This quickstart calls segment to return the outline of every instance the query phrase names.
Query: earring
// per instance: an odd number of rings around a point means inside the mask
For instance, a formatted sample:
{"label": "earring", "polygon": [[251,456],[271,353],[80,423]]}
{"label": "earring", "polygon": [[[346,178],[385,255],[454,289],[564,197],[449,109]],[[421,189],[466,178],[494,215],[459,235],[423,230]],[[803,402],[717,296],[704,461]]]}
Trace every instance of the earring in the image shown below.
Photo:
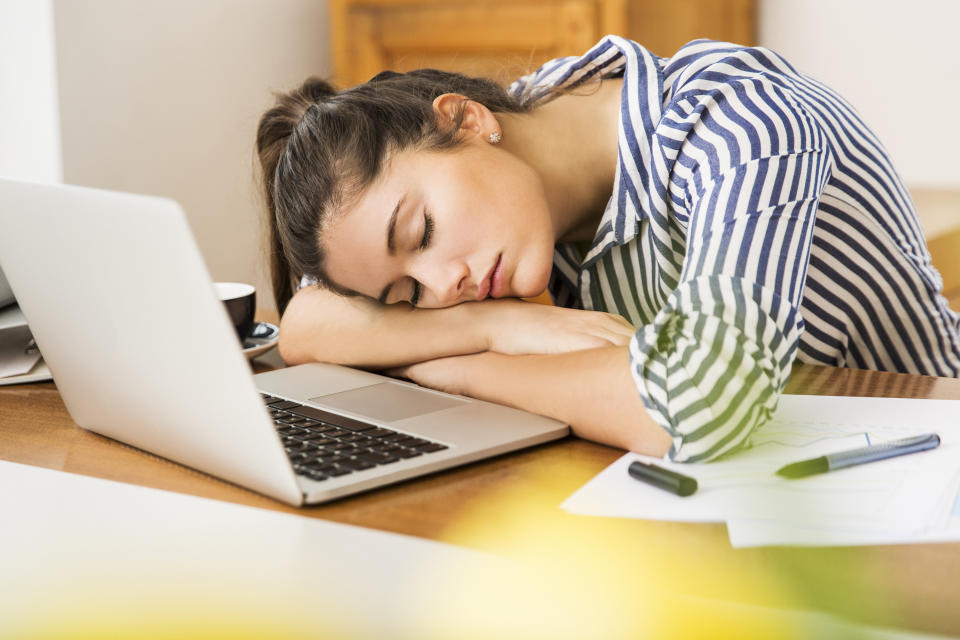
{"label": "earring", "polygon": [[499,132],[493,132],[489,134],[488,141],[492,144],[496,144],[500,142],[502,137]]}

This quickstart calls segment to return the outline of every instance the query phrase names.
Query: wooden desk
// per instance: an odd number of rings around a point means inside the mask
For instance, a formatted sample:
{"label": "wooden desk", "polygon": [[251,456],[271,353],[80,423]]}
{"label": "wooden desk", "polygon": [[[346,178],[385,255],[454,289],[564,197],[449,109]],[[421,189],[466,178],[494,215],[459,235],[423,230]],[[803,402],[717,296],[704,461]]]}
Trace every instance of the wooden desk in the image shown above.
{"label": "wooden desk", "polygon": [[[810,549],[765,548],[737,550],[731,549],[724,526],[581,517],[565,514],[558,507],[562,500],[623,453],[619,450],[571,438],[320,506],[296,509],[74,426],[53,382],[0,388],[0,458],[11,461],[383,530],[490,550],[540,549],[545,541],[565,541],[585,553],[607,558],[614,546],[617,568],[633,567],[638,578],[657,581],[665,575],[691,569],[683,578],[690,593],[771,605],[832,611],[852,620],[937,633],[960,633],[960,544],[946,544]],[[790,393],[960,399],[960,380],[805,366],[796,367],[788,387]]]}

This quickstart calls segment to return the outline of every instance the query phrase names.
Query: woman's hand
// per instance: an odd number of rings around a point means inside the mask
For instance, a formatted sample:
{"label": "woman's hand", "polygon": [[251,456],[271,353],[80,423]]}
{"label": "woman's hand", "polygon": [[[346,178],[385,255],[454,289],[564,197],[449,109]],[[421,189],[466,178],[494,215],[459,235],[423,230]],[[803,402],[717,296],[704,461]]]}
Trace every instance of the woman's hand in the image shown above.
{"label": "woman's hand", "polygon": [[527,302],[515,299],[486,300],[478,304],[480,319],[487,338],[488,350],[504,354],[515,355],[536,353],[551,354],[595,348],[627,345],[636,330],[627,320],[618,315],[601,312],[571,309]]}

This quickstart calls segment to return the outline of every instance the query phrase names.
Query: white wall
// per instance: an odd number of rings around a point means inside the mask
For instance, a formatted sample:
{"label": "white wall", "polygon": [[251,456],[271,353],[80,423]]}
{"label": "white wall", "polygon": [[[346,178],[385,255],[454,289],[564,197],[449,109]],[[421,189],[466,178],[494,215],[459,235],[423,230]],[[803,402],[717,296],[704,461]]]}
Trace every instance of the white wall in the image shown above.
{"label": "white wall", "polygon": [[0,176],[43,182],[61,182],[62,176],[52,0],[0,0]]}
{"label": "white wall", "polygon": [[946,0],[758,0],[758,42],[782,54],[800,70],[828,84],[850,100],[886,146],[905,183],[912,188],[960,188],[960,48],[960,1]]}
{"label": "white wall", "polygon": [[258,306],[272,307],[268,271],[260,243],[261,205],[255,182],[254,134],[259,116],[274,103],[271,92],[290,89],[311,74],[328,74],[326,3],[319,0],[168,0],[153,2],[118,0],[54,0],[61,101],[64,179],[67,183],[172,197],[184,207],[214,280],[248,281],[258,286]]}

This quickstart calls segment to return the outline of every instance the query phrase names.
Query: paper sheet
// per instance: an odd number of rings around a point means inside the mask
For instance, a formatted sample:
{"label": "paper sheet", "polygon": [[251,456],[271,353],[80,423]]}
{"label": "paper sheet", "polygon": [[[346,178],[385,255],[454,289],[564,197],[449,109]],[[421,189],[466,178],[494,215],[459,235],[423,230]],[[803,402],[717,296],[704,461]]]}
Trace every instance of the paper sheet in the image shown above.
{"label": "paper sheet", "polygon": [[[907,541],[945,531],[960,478],[960,428],[954,416],[960,415],[960,401],[859,398],[784,395],[775,417],[752,437],[752,447],[717,463],[677,464],[629,453],[621,458],[568,498],[562,505],[567,511],[579,514],[680,521],[727,522],[736,546],[761,544],[851,544],[860,538],[871,543],[877,539]],[[939,432],[942,443],[938,449],[798,480],[783,479],[773,473],[784,464],[832,452],[928,432]],[[697,493],[684,499],[634,480],[626,473],[630,462],[639,458],[697,478],[699,485]]]}

